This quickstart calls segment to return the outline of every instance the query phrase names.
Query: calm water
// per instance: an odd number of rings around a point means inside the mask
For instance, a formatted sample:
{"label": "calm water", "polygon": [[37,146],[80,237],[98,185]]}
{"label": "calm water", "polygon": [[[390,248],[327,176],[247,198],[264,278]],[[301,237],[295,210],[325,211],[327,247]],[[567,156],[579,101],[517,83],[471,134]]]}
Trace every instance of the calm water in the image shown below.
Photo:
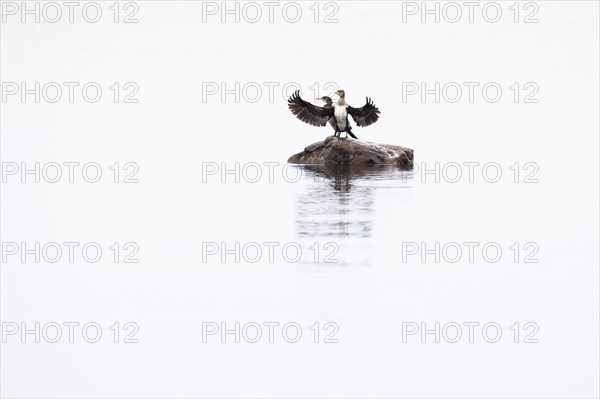
{"label": "calm water", "polygon": [[344,170],[344,168],[307,166],[302,168],[307,181],[303,193],[296,193],[296,222],[298,239],[309,237],[328,237],[337,239],[372,238],[374,234],[373,218],[376,206],[375,198],[379,192],[384,191],[394,197],[409,195],[412,188],[412,172],[391,168],[381,168],[377,170],[358,171]]}
{"label": "calm water", "polygon": [[[345,167],[295,166],[302,170],[303,180],[294,191],[294,218],[296,239],[306,245],[312,241],[333,243],[340,248],[340,254],[331,258],[339,260],[338,266],[362,265],[367,266],[371,264],[368,251],[372,246],[372,241],[393,232],[385,230],[391,227],[390,223],[376,224],[376,214],[389,214],[389,222],[392,222],[400,207],[412,198],[413,190],[413,172],[395,167],[381,167],[364,170],[355,170]],[[334,251],[330,245],[328,254]],[[327,260],[326,265],[333,265]]]}

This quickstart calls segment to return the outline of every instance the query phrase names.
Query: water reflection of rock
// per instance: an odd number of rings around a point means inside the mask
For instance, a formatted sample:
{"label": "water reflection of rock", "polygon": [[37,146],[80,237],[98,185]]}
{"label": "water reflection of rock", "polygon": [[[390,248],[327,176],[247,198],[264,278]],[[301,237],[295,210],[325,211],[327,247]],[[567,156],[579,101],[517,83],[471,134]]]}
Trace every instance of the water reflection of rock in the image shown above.
{"label": "water reflection of rock", "polygon": [[[365,180],[393,179],[402,177],[401,172],[409,172],[413,169],[412,165],[408,166],[384,165],[375,165],[369,166],[345,164],[327,164],[325,165],[304,165],[305,170],[314,172],[315,175],[328,178],[334,180],[341,180],[345,179],[349,180],[362,177]],[[411,173],[403,173],[407,176],[411,176]]]}
{"label": "water reflection of rock", "polygon": [[349,165],[303,165],[305,178],[311,181],[305,186],[306,190],[299,195],[297,203],[297,233],[299,238],[318,237],[371,237],[373,226],[373,210],[374,192],[377,188],[376,180],[410,179],[412,175],[404,168],[392,166],[353,167]]}

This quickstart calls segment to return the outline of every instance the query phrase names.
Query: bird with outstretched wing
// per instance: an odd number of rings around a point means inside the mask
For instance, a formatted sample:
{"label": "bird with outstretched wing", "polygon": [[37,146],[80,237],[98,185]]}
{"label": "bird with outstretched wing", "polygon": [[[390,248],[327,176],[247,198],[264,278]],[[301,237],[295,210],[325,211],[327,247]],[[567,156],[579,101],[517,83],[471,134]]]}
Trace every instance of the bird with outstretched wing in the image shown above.
{"label": "bird with outstretched wing", "polygon": [[298,90],[288,99],[288,106],[292,113],[299,119],[304,122],[314,126],[325,126],[330,118],[334,116],[334,111],[333,107],[327,108],[314,105],[304,100],[300,96],[300,91]]}
{"label": "bird with outstretched wing", "polygon": [[[371,99],[367,97],[366,105],[360,108],[350,107],[345,101],[345,94],[344,90],[338,90],[336,93],[340,98],[333,106],[329,105],[322,107],[312,104],[304,100],[300,97],[300,91],[298,90],[288,99],[288,106],[292,113],[299,119],[304,122],[314,126],[324,126],[329,122],[335,130],[334,136],[340,137],[342,131],[356,139],[358,138],[352,133],[350,124],[348,120],[348,115],[351,115],[356,124],[361,127],[366,127],[376,122],[379,118],[380,111],[374,104]],[[322,97],[321,100],[329,98],[327,97]]]}
{"label": "bird with outstretched wing", "polygon": [[353,119],[359,127],[365,127],[370,125],[376,122],[379,118],[380,112],[368,96],[366,99],[366,105],[360,108],[356,108],[348,105],[347,112],[351,115]]}

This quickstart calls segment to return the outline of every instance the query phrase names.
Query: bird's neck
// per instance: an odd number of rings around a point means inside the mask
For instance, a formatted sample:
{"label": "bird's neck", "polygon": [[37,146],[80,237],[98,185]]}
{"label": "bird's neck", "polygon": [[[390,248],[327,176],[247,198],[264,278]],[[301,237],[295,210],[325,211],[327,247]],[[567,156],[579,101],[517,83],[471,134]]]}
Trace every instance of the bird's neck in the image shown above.
{"label": "bird's neck", "polygon": [[337,103],[340,106],[345,106],[346,104],[344,97],[340,97]]}

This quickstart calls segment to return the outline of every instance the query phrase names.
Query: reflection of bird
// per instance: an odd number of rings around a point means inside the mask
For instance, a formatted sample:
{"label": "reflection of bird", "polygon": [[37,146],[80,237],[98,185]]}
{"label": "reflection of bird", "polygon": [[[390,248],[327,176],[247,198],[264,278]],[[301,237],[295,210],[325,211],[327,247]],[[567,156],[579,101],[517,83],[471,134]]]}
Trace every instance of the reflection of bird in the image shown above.
{"label": "reflection of bird", "polygon": [[339,90],[335,93],[341,98],[331,107],[326,100],[326,107],[319,107],[303,100],[300,96],[298,90],[288,99],[288,106],[293,114],[299,119],[304,122],[316,126],[325,126],[328,120],[335,129],[335,136],[340,137],[342,131],[354,138],[358,138],[351,132],[351,127],[347,115],[351,115],[357,125],[362,127],[371,125],[378,120],[380,112],[368,96],[366,105],[360,108],[355,108],[348,105],[345,101],[345,90]]}

